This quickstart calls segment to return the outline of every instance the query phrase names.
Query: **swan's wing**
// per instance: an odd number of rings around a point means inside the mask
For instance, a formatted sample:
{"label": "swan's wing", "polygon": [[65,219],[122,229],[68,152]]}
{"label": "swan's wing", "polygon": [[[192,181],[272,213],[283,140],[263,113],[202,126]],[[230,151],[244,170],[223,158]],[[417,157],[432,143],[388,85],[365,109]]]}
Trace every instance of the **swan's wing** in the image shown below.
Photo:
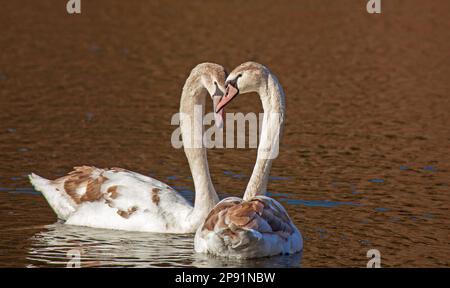
{"label": "swan's wing", "polygon": [[[248,201],[236,198],[230,199],[224,199],[227,201],[222,201],[211,211],[203,225],[197,232],[196,239],[196,250],[199,252],[208,252],[224,256],[231,255],[237,256],[240,252],[242,257],[254,257],[264,253],[275,255],[279,249],[282,254],[286,249],[288,252],[292,251],[290,242],[292,237],[299,233],[283,207],[274,199],[264,196],[257,196]],[[282,246],[285,246],[289,248],[277,249]]]}
{"label": "swan's wing", "polygon": [[214,231],[230,237],[231,238],[237,238],[240,230],[253,230],[262,233],[274,233],[283,238],[288,237],[293,231],[293,224],[284,208],[276,201],[268,197],[262,196],[257,196],[248,201],[244,201],[238,198],[227,199],[227,201],[221,201],[209,214],[202,228],[203,231]]}
{"label": "swan's wing", "polygon": [[66,220],[74,214],[77,214],[79,210],[85,210],[90,207],[91,218],[96,217],[95,213],[106,209],[113,211],[122,218],[127,219],[132,215],[141,212],[153,213],[157,214],[168,207],[184,209],[190,207],[189,203],[173,189],[164,183],[152,178],[120,168],[102,169],[86,166],[76,167],[67,175],[55,180],[48,180],[40,177],[34,174],[30,175],[30,180],[36,189],[42,192],[60,219]]}

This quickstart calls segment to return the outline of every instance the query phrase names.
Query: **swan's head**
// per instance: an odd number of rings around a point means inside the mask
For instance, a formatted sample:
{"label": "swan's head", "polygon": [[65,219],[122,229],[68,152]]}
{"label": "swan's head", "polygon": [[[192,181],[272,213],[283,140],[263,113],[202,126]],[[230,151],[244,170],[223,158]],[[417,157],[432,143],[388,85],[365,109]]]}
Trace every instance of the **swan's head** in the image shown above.
{"label": "swan's head", "polygon": [[216,112],[220,113],[227,104],[238,95],[241,93],[258,92],[261,86],[266,84],[263,83],[267,78],[269,71],[266,67],[258,63],[254,62],[247,62],[240,65],[233,70],[228,76],[225,81],[226,93],[222,98],[220,102],[216,106]]}
{"label": "swan's head", "polygon": [[223,110],[216,112],[216,108],[225,93],[225,81],[227,73],[224,67],[220,65],[212,63],[201,63],[195,68],[200,76],[200,80],[201,84],[208,92],[212,100],[213,104],[213,109],[215,113],[215,122],[216,126],[221,127],[223,126]]}

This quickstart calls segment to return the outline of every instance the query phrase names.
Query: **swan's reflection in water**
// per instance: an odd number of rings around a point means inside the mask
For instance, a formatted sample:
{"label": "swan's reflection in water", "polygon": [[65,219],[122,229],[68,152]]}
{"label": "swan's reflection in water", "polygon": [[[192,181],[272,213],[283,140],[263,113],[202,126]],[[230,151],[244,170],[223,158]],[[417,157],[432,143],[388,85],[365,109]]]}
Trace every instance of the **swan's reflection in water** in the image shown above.
{"label": "swan's reflection in water", "polygon": [[81,267],[217,267],[300,267],[301,254],[248,260],[237,260],[217,258],[194,253],[193,246],[193,234],[162,234],[96,229],[55,223],[47,226],[31,238],[31,243],[27,257],[30,262],[29,267],[66,267],[67,263],[72,259],[69,251],[74,250],[80,254]]}

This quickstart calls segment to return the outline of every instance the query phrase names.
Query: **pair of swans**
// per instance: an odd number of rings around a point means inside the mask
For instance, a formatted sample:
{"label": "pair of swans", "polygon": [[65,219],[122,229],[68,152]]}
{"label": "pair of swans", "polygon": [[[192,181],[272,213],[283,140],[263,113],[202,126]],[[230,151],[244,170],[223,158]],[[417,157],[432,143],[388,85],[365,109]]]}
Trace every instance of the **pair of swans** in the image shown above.
{"label": "pair of swans", "polygon": [[[55,180],[49,180],[32,173],[29,177],[33,187],[42,193],[58,217],[68,224],[101,228],[148,232],[171,233],[196,233],[194,243],[196,252],[228,257],[251,258],[297,253],[303,248],[302,236],[289,217],[285,209],[274,199],[264,196],[266,190],[273,157],[266,157],[277,145],[283,124],[285,108],[283,91],[276,77],[263,65],[253,62],[247,62],[234,69],[228,76],[222,66],[210,63],[199,64],[192,70],[183,87],[180,104],[180,126],[184,149],[193,178],[195,190],[194,207],[175,190],[164,183],[152,178],[120,168],[103,169],[85,166],[77,167],[67,175]],[[208,93],[214,104],[216,124],[223,122],[223,110],[239,93],[257,92],[260,96],[264,111],[262,130],[256,163],[243,198],[229,197],[220,202],[211,180],[205,148],[192,148],[192,129],[188,119],[194,119],[195,105],[204,105]]]}

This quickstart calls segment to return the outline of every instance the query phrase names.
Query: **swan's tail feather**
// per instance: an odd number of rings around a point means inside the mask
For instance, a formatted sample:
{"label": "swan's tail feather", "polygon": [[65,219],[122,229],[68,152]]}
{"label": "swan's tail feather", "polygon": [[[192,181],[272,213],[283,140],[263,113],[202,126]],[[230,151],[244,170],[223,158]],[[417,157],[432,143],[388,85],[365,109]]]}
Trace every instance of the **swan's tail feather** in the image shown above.
{"label": "swan's tail feather", "polygon": [[29,176],[29,180],[36,190],[42,193],[46,199],[49,204],[57,215],[59,219],[66,220],[75,209],[74,203],[68,199],[64,193],[58,186],[60,185],[54,181],[46,179],[35,174],[31,173]]}

